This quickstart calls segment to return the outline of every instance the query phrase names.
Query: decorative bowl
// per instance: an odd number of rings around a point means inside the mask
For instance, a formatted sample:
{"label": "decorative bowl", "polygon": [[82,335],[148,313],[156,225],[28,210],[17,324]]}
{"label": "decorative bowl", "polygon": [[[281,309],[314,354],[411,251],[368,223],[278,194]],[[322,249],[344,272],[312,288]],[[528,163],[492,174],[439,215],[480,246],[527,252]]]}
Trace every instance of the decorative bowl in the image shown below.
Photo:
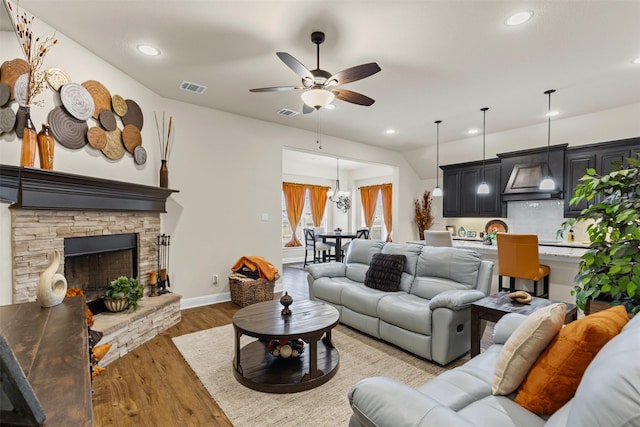
{"label": "decorative bowl", "polygon": [[272,340],[268,345],[268,350],[271,355],[279,359],[297,358],[304,352],[305,344],[302,339],[289,340],[285,339],[279,340]]}

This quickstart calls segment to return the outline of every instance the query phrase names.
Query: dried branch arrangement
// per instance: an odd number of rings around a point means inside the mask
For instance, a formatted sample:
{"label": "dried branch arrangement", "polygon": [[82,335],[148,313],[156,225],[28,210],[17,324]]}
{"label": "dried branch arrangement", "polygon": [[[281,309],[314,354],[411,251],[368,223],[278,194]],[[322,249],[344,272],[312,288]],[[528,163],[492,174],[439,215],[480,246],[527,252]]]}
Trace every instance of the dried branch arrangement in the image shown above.
{"label": "dried branch arrangement", "polygon": [[173,124],[172,116],[169,117],[168,125],[166,122],[164,111],[162,114],[162,127],[160,127],[158,120],[158,115],[154,112],[160,147],[161,156],[161,160],[167,161],[170,155],[173,145],[173,141],[175,134],[175,127]]}
{"label": "dried branch arrangement", "polygon": [[34,37],[32,31],[32,25],[35,18],[27,15],[23,10],[20,14],[19,7],[19,1],[16,2],[15,11],[9,0],[3,0],[25,58],[29,67],[29,75],[26,101],[26,105],[31,105],[34,101],[35,97],[43,91],[45,78],[44,72],[40,71],[44,61],[45,56],[58,41],[55,37],[55,32],[53,36],[44,38],[38,37]]}

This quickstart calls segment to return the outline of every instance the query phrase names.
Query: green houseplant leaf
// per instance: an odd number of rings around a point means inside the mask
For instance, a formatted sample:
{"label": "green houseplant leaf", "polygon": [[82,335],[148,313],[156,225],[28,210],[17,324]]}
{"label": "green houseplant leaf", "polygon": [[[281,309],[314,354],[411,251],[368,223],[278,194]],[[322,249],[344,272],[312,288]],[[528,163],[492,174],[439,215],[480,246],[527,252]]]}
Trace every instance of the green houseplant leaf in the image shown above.
{"label": "green houseplant leaf", "polygon": [[121,276],[110,282],[105,291],[105,296],[115,300],[126,299],[130,309],[135,311],[138,307],[139,302],[143,296],[144,288],[142,284],[140,284],[136,278],[129,278],[125,276]]}
{"label": "green houseplant leaf", "polygon": [[[601,297],[610,299],[612,305],[624,305],[628,312],[635,313],[640,311],[640,154],[638,158],[627,158],[624,163],[618,163],[618,168],[600,177],[594,169],[588,169],[576,187],[569,204],[576,206],[584,201],[589,202],[589,206],[581,211],[575,221],[592,221],[586,229],[591,243],[588,251],[581,257],[578,274],[575,281],[579,283],[571,293],[576,296],[576,304],[580,309],[584,310],[588,301]],[[563,226],[574,224],[568,220]]]}

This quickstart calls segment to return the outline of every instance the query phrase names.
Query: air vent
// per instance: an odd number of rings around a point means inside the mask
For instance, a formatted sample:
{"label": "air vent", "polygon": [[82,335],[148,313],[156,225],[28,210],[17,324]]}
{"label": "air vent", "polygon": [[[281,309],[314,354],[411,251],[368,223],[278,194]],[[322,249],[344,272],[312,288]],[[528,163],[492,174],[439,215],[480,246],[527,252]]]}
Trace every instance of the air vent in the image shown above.
{"label": "air vent", "polygon": [[277,114],[289,117],[291,117],[295,116],[299,114],[299,112],[285,108],[283,108],[277,112],[279,113]]}
{"label": "air vent", "polygon": [[183,90],[200,94],[204,93],[207,89],[207,87],[205,86],[190,82],[186,81],[182,81],[180,85],[179,84],[179,88]]}

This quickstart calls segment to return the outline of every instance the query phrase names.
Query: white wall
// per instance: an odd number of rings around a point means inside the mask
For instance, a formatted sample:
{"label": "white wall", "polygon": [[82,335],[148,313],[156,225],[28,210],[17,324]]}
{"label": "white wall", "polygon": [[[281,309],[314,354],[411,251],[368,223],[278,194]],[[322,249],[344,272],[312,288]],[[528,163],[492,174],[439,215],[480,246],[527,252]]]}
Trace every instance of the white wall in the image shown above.
{"label": "white wall", "polygon": [[[162,231],[171,235],[170,262],[169,266],[173,291],[183,295],[187,305],[210,303],[226,297],[228,290],[227,276],[236,260],[242,255],[261,255],[280,268],[282,262],[281,221],[282,148],[289,147],[305,150],[315,150],[316,134],[162,98],[58,32],[59,42],[46,58],[45,67],[57,66],[67,71],[75,82],[98,80],[113,93],[135,100],[144,113],[143,143],[149,155],[146,165],[136,166],[130,154],[117,161],[109,160],[90,146],[76,151],[56,145],[54,169],[58,171],[148,185],[158,185],[159,151],[153,112],[165,112],[173,117],[176,128],[174,147],[169,162],[169,186],[179,191],[170,197],[167,204],[168,213],[162,216]],[[323,154],[393,166],[399,170],[393,178],[398,190],[394,198],[395,235],[399,241],[410,240],[411,214],[406,214],[405,207],[410,205],[418,180],[417,176],[400,153],[326,136],[323,140]],[[0,249],[0,304],[11,304],[11,254],[9,249],[10,213],[6,205],[0,205],[0,230],[3,234]],[[12,134],[0,135],[0,164],[19,165],[20,141]],[[22,56],[13,33],[0,31],[0,62]],[[48,90],[41,97],[45,102],[45,106],[32,108],[33,121],[38,124],[46,120],[46,113],[59,103],[58,93]],[[35,33],[48,34],[54,32],[36,19]],[[212,285],[212,274],[218,274],[221,282],[216,286]],[[260,220],[263,213],[268,215],[269,221]],[[91,118],[88,126],[96,126]]]}

